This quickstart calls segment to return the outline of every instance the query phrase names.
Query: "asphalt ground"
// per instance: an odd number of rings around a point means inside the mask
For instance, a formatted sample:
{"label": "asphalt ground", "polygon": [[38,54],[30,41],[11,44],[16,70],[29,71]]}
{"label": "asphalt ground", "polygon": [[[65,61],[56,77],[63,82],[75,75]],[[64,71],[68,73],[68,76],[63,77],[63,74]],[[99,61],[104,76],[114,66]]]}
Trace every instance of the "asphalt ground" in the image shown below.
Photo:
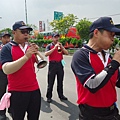
{"label": "asphalt ground", "polygon": [[[47,80],[47,76],[48,66],[47,66],[44,68],[38,70],[36,67],[36,71],[37,77],[40,87],[41,91],[41,97],[42,95],[41,102],[41,107],[40,116],[39,120],[78,120],[78,116],[79,112],[78,107],[76,103],[77,97],[76,87],[76,83],[75,78],[72,72],[70,65],[72,57],[73,56],[64,56],[64,59],[66,63],[65,66],[64,71],[65,69],[64,84],[64,94],[68,99],[68,101],[65,101],[61,102],[58,97],[57,92],[57,85],[55,80],[55,82],[53,92],[53,100],[50,104],[46,102],[46,98]],[[117,104],[120,109],[120,89],[117,89],[118,99]],[[10,114],[7,114],[10,119],[11,120],[12,120],[9,115]],[[26,120],[27,120],[26,116],[25,119]],[[47,60],[47,58],[44,59]]]}

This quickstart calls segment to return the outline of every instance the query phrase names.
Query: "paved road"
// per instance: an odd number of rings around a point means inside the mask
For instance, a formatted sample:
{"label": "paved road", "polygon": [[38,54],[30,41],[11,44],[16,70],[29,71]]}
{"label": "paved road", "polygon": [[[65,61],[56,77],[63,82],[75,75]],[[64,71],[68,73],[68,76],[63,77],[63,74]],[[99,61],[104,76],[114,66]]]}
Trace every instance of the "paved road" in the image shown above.
{"label": "paved road", "polygon": [[[65,69],[64,87],[64,95],[68,97],[69,100],[64,102],[61,102],[58,97],[57,95],[57,91],[56,82],[55,83],[53,93],[53,102],[50,104],[49,105],[46,101],[46,96],[45,98],[47,86],[47,67],[44,68],[39,70],[37,73],[37,76],[41,90],[42,98],[42,103],[41,107],[40,120],[78,120],[78,108],[76,102],[77,98],[76,89],[76,84],[74,76],[71,70],[70,65],[72,57],[73,56],[64,56],[65,62],[66,62]],[[116,90],[118,91],[118,106],[120,109],[120,94],[119,96],[120,90]],[[45,58],[46,60],[48,59],[46,58]],[[27,120],[26,117],[25,120]],[[37,72],[37,69],[36,70]]]}
{"label": "paved road", "polygon": [[41,88],[42,97],[42,101],[41,114],[40,116],[41,120],[52,120],[50,119],[55,120],[78,120],[78,108],[76,102],[76,100],[77,98],[75,85],[76,85],[75,81],[74,76],[70,68],[71,58],[71,56],[67,56],[66,58],[65,56],[65,63],[66,61],[65,70],[64,87],[64,95],[68,97],[69,101],[61,102],[58,97],[57,92],[57,88],[56,81],[54,85],[53,96],[53,102],[50,104],[49,105],[46,101],[46,96],[45,98],[47,86],[47,68],[49,67],[46,67],[40,70],[39,71],[37,74]]}

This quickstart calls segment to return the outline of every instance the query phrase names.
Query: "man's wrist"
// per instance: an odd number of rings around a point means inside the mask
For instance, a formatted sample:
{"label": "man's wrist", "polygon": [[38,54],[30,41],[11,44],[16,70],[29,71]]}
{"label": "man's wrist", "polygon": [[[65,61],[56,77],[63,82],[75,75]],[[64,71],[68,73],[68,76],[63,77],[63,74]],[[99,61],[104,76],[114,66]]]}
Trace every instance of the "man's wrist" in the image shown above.
{"label": "man's wrist", "polygon": [[55,50],[57,48],[55,47],[52,49]]}
{"label": "man's wrist", "polygon": [[29,59],[26,54],[25,56],[24,54],[23,59],[27,61]]}
{"label": "man's wrist", "polygon": [[63,47],[60,49],[65,50],[65,48]]}

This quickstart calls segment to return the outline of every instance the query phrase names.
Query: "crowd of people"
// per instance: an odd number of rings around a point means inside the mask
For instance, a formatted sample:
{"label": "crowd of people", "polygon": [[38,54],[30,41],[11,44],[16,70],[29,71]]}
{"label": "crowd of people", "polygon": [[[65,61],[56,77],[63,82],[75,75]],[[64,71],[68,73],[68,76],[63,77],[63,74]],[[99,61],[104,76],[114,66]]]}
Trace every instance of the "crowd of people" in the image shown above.
{"label": "crowd of people", "polygon": [[[116,105],[117,98],[116,87],[120,87],[120,73],[119,69],[120,63],[120,50],[117,50],[112,57],[106,50],[108,50],[114,42],[115,35],[120,35],[120,29],[116,28],[111,17],[101,17],[94,21],[90,27],[89,39],[88,43],[83,45],[80,49],[75,52],[72,58],[71,67],[76,79],[77,85],[77,89],[78,99],[77,101],[79,109],[79,120],[120,120],[119,110]],[[10,100],[10,106],[8,109],[8,111],[11,116],[13,120],[24,120],[25,115],[27,112],[27,120],[39,120],[41,105],[41,93],[39,84],[36,76],[34,64],[39,62],[37,55],[39,55],[43,61],[44,58],[39,51],[39,46],[34,43],[29,43],[30,33],[33,29],[25,24],[23,21],[18,21],[13,24],[12,29],[13,40],[10,40],[11,35],[6,31],[1,34],[2,42],[0,49],[0,100],[6,92],[11,93]],[[48,65],[47,88],[46,98],[48,103],[52,103],[52,93],[56,75],[57,77],[57,90],[58,96],[61,101],[69,99],[64,95],[63,85],[64,75],[64,60],[63,55],[68,55],[68,51],[64,47],[59,41],[60,36],[59,33],[53,33],[52,38],[52,42],[46,46],[46,50],[44,54],[48,59],[49,65]],[[0,120],[10,120],[6,115],[6,109],[0,111]]]}

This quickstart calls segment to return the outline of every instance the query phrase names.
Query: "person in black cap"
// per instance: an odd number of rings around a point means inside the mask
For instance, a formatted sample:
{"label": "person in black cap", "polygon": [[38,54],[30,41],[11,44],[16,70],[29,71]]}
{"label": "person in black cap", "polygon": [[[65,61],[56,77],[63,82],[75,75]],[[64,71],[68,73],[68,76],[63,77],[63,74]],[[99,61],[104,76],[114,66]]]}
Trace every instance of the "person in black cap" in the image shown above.
{"label": "person in black cap", "polygon": [[9,32],[5,31],[1,33],[1,42],[2,40],[1,49],[6,43],[10,42],[10,38],[11,36]]}
{"label": "person in black cap", "polygon": [[30,31],[32,31],[32,28],[28,26],[22,21],[17,21],[19,22],[15,22],[13,26],[13,33],[14,39],[3,47],[1,51],[1,57],[0,55],[2,66],[2,68],[5,74],[7,74],[8,78],[8,92],[11,93],[10,102],[10,106],[8,110],[13,120],[24,120],[24,118],[27,111],[27,119],[30,120],[38,120],[39,118],[41,102],[41,94],[38,82],[36,78],[35,68],[34,67],[34,63],[37,62],[37,58],[36,55],[38,51],[38,46],[35,44],[34,43],[29,46],[28,42],[29,36]]}
{"label": "person in black cap", "polygon": [[64,68],[62,63],[63,59],[63,54],[67,55],[68,53],[68,52],[59,41],[59,39],[60,35],[57,33],[53,33],[52,36],[52,40],[53,42],[51,44],[47,45],[46,49],[45,56],[49,56],[49,65],[48,70],[49,68],[48,73],[48,81],[47,92],[46,96],[47,98],[47,102],[50,103],[52,102],[52,98],[51,100],[52,96],[53,86],[55,81],[55,77],[57,74],[57,88],[58,96],[62,102],[62,100],[67,100],[67,99],[63,94],[63,84],[64,72]]}
{"label": "person in black cap", "polygon": [[[0,63],[0,100],[2,97],[6,92],[8,82],[7,77],[7,75],[3,72],[1,62]],[[3,47],[3,46],[9,42],[10,42],[10,37],[11,35],[6,31],[5,31],[1,33],[1,38],[2,44],[0,46],[0,52],[1,50]],[[8,118],[6,116],[6,109],[4,110],[0,110],[0,120],[8,120]]]}
{"label": "person in black cap", "polygon": [[74,53],[72,60],[71,67],[75,76],[77,84],[77,90],[78,98],[77,102],[79,106],[80,113],[79,114],[79,120],[120,120],[120,117],[118,109],[115,103],[116,103],[117,100],[116,87],[120,87],[120,73],[119,69],[120,63],[120,50],[116,51],[112,58],[108,52],[105,51],[110,48],[114,41],[114,37],[116,34],[120,34],[120,29],[116,28],[113,22],[111,17],[100,17],[100,18],[93,22],[91,26],[90,27],[90,34],[89,36],[90,38],[87,44]]}

